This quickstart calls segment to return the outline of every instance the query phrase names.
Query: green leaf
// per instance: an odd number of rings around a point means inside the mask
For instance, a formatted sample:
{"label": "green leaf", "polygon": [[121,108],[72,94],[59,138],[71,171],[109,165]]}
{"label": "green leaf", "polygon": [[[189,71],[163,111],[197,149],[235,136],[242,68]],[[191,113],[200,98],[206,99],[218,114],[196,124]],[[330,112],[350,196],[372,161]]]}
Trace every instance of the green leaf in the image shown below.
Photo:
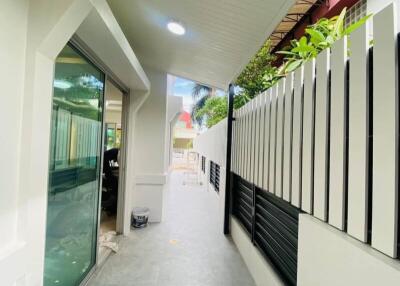
{"label": "green leaf", "polygon": [[299,41],[299,46],[307,46],[308,42],[307,44],[307,38],[304,36],[302,36]]}
{"label": "green leaf", "polygon": [[[297,52],[298,53],[311,53],[315,51],[315,48],[313,46],[305,45],[303,46],[301,45],[297,47],[292,49],[291,51],[295,53]],[[305,55],[301,56],[304,57],[304,56]]]}
{"label": "green leaf", "polygon": [[332,45],[335,41],[335,40],[330,34],[326,39],[327,43],[330,45]]}
{"label": "green leaf", "polygon": [[340,37],[342,36],[343,32],[344,21],[346,14],[347,10],[346,6],[341,12],[339,16],[337,18],[334,27],[334,35]]}
{"label": "green leaf", "polygon": [[343,33],[344,35],[348,35],[352,33],[354,31],[360,27],[364,24],[365,24],[368,19],[372,16],[372,14],[368,14],[370,15],[365,16],[358,21],[354,23],[345,29]]}
{"label": "green leaf", "polygon": [[286,72],[291,72],[297,69],[303,62],[303,60],[296,60],[294,61],[289,63],[288,61],[288,64],[285,69]]}
{"label": "green leaf", "polygon": [[275,53],[279,54],[290,55],[298,55],[296,53],[289,51],[278,51]]}
{"label": "green leaf", "polygon": [[315,29],[308,28],[304,31],[311,36],[311,38],[310,40],[314,43],[313,39],[315,39],[317,44],[318,43],[324,41],[325,39],[324,35],[319,31]]}

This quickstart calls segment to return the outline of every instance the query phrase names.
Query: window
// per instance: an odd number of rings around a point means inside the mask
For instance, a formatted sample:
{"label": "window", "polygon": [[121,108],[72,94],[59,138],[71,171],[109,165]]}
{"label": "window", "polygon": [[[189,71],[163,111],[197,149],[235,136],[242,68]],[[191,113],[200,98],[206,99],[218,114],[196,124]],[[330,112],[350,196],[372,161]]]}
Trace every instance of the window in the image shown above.
{"label": "window", "polygon": [[345,27],[347,27],[354,23],[358,21],[365,16],[366,16],[367,10],[367,0],[360,0],[350,8],[348,10],[346,14],[345,21]]}
{"label": "window", "polygon": [[202,155],[201,162],[201,169],[204,174],[205,172],[206,158],[203,156]]}
{"label": "window", "polygon": [[213,185],[216,192],[219,192],[219,184],[220,170],[220,166],[212,161],[210,161],[210,181],[211,185]]}

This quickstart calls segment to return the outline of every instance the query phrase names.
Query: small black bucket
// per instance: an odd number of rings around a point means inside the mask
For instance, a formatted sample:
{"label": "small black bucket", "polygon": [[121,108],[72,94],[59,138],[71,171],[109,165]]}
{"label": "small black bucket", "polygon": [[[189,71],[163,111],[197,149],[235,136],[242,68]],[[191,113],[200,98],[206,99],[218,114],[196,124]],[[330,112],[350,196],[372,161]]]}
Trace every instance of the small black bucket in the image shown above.
{"label": "small black bucket", "polygon": [[135,228],[142,228],[147,226],[149,214],[150,212],[148,208],[144,207],[136,207],[138,208],[134,208],[131,215],[131,226]]}

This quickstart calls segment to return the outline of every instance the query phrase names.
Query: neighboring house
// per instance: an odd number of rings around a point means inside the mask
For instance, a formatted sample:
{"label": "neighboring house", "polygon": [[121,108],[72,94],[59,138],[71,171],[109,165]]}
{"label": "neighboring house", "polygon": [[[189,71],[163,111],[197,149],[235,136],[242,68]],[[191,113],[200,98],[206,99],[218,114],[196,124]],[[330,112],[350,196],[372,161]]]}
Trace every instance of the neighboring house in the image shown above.
{"label": "neighboring house", "polygon": [[198,134],[197,130],[193,128],[190,113],[185,111],[182,111],[174,127],[173,136],[173,148],[176,149],[189,149],[193,148],[193,140]]}

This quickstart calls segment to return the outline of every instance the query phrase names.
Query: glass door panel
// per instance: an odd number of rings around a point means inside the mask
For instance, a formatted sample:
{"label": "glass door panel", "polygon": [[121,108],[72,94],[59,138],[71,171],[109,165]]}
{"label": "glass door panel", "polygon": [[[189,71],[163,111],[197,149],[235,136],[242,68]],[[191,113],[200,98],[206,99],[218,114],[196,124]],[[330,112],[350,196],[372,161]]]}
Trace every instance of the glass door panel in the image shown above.
{"label": "glass door panel", "polygon": [[44,282],[45,286],[55,285],[70,286],[79,284],[96,263],[98,215],[98,203],[99,199],[101,144],[103,105],[104,74],[100,71],[71,46],[67,45],[56,59],[54,84],[53,107],[51,126],[49,177],[46,240]]}

